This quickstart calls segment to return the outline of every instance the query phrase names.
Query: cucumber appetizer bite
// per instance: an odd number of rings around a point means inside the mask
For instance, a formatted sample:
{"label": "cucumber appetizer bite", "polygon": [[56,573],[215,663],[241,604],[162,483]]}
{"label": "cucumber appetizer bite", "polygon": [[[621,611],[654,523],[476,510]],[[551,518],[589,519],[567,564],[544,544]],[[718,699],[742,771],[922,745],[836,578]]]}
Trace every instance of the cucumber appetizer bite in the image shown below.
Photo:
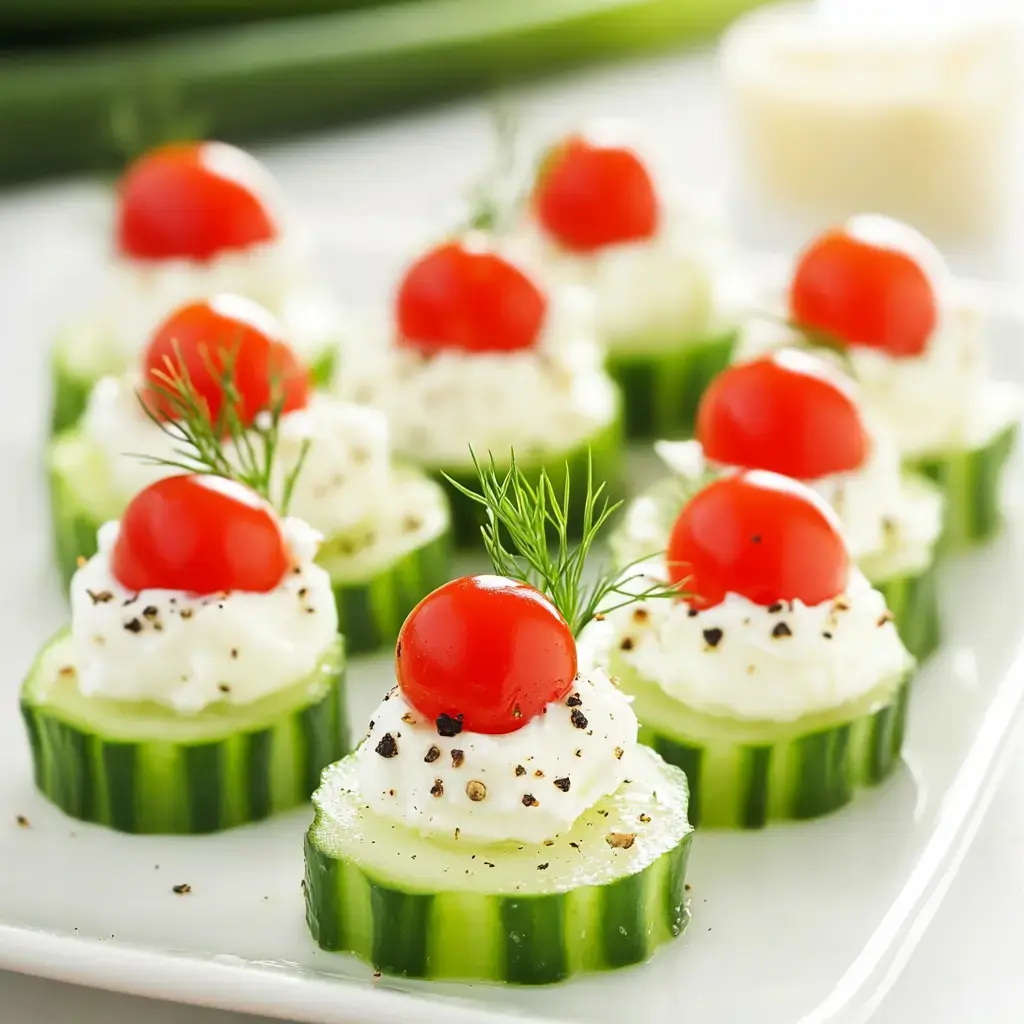
{"label": "cucumber appetizer bite", "polygon": [[155,326],[179,305],[222,292],[240,293],[268,307],[286,322],[292,343],[311,366],[318,383],[331,377],[341,327],[339,313],[330,297],[315,282],[307,239],[268,171],[247,153],[221,142],[167,144],[143,155],[128,167],[117,186],[111,240],[112,251],[105,291],[96,308],[64,329],[54,345],[52,426],[55,433],[77,422],[92,387],[103,376],[121,373],[132,364]]}
{"label": "cucumber appetizer bite", "polygon": [[820,496],[798,481],[762,470],[725,472],[691,497],[672,525],[665,554],[642,564],[650,579],[686,587],[685,599],[646,602],[612,611],[585,631],[579,644],[585,664],[601,665],[634,700],[633,707],[641,724],[641,740],[686,772],[691,788],[690,817],[695,826],[757,828],[774,819],[804,819],[826,814],[848,802],[857,788],[879,783],[900,760],[913,658],[902,643],[884,598],[850,562],[838,518]]}
{"label": "cucumber appetizer bite", "polygon": [[595,296],[599,334],[607,348],[609,370],[623,389],[627,435],[634,440],[689,434],[698,399],[711,378],[729,362],[736,335],[737,300],[723,219],[693,197],[669,195],[639,152],[604,133],[574,134],[553,145],[542,159],[517,240],[553,278],[587,286]]}
{"label": "cucumber appetizer bite", "polygon": [[935,550],[942,530],[943,494],[927,477],[901,469],[899,452],[883,424],[869,423],[853,383],[831,364],[807,350],[785,349],[728,368],[711,383],[698,408],[695,440],[657,443],[654,447],[673,473],[631,503],[613,543],[622,564],[665,547],[674,522],[684,502],[710,480],[733,468],[762,469],[799,479],[818,493],[838,514],[851,555],[873,586],[882,592],[906,646],[919,661],[931,654],[940,642],[940,628]]}
{"label": "cucumber appetizer bite", "polygon": [[21,708],[30,743],[37,787],[56,805],[75,818],[134,833],[207,833],[254,821],[307,801],[323,768],[348,750],[344,698],[344,656],[328,573],[313,562],[319,536],[302,520],[278,517],[257,493],[235,481],[209,474],[167,476],[134,496],[121,517],[100,527],[97,553],[78,568],[71,585],[71,625],[44,646],[21,689]]}
{"label": "cucumber appetizer bite", "polygon": [[[403,273],[382,343],[361,345],[345,351],[345,373],[338,376],[338,393],[348,400],[377,406],[387,413],[397,453],[444,480],[473,484],[476,478],[468,447],[491,452],[507,469],[510,450],[516,449],[521,469],[535,480],[544,467],[560,489],[567,476],[577,497],[584,494],[589,461],[592,456],[595,475],[616,493],[624,486],[619,392],[603,369],[601,352],[594,335],[593,305],[585,289],[567,286],[549,292],[514,263],[493,251],[489,239],[473,233],[432,248]],[[478,545],[483,513],[452,487],[453,531],[459,546]],[[582,521],[579,500],[571,511],[572,528],[578,534]]]}
{"label": "cucumber appetizer bite", "polygon": [[306,521],[325,538],[316,560],[329,572],[348,653],[365,651],[393,641],[406,615],[422,596],[448,578],[449,518],[445,489],[418,470],[392,460],[388,424],[382,412],[311,390],[307,368],[286,341],[283,327],[265,309],[238,295],[221,295],[178,308],[153,334],[136,372],[100,380],[78,425],[51,441],[49,460],[58,563],[65,581],[70,579],[79,557],[94,553],[98,525],[120,515],[133,495],[153,480],[184,469],[238,474],[266,497]]}
{"label": "cucumber appetizer bite", "polygon": [[[484,469],[477,498],[488,511],[483,536],[497,574],[458,578],[428,595],[406,619],[396,649],[397,685],[384,696],[357,751],[324,772],[305,846],[307,920],[314,937],[323,949],[352,952],[382,972],[420,978],[538,984],[557,982],[576,973],[620,967],[648,959],[657,947],[682,931],[689,919],[684,880],[691,838],[686,775],[637,743],[637,722],[627,698],[601,668],[580,672],[574,635],[619,588],[610,576],[585,589],[579,583],[590,542],[607,517],[607,508],[595,515],[597,496],[586,488],[587,531],[580,548],[570,551],[566,534],[567,501],[544,473],[538,486],[513,463],[507,474]],[[544,520],[557,532],[557,554],[548,554]],[[502,546],[511,537],[515,554]]]}
{"label": "cucumber appetizer bite", "polygon": [[765,327],[754,330],[742,343],[746,354],[765,346],[793,344],[794,336],[841,351],[860,387],[866,406],[889,427],[906,464],[934,478],[947,492],[945,538],[952,547],[982,541],[1000,529],[1003,468],[1016,440],[1022,400],[1016,384],[991,380],[986,349],[986,317],[979,298],[973,297],[953,278],[937,250],[924,237],[904,224],[877,215],[860,215],[818,237],[798,256],[788,288],[786,315],[795,330]]}

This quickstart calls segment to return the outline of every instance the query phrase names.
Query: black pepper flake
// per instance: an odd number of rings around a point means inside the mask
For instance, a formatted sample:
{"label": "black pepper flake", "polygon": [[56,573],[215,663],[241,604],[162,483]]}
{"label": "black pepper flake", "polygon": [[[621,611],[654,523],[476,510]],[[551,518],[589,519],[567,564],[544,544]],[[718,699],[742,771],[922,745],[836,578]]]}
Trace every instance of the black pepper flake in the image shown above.
{"label": "black pepper flake", "polygon": [[159,612],[157,607],[150,605],[143,608],[142,614],[144,618],[151,621],[157,618]]}
{"label": "black pepper flake", "polygon": [[549,867],[549,863],[545,862],[537,865],[537,870],[545,870]]}
{"label": "black pepper flake", "polygon": [[172,891],[176,894],[182,895],[183,894],[187,894],[191,892],[191,885],[187,883],[183,883],[172,886]]}
{"label": "black pepper flake", "polygon": [[523,795],[522,800],[523,805],[527,807],[534,807],[539,806],[539,801],[531,794],[528,793]]}
{"label": "black pepper flake", "polygon": [[375,721],[374,720],[370,720],[368,728],[368,731],[372,731],[375,725]]}
{"label": "black pepper flake", "polygon": [[180,612],[180,617],[183,619],[190,619],[193,615],[193,610],[189,608],[183,608]]}
{"label": "black pepper flake", "polygon": [[544,846],[549,847],[554,845],[554,840],[552,839],[546,839],[542,842]]}
{"label": "black pepper flake", "polygon": [[757,544],[761,543],[761,535],[757,534],[754,534],[751,539],[752,543]]}
{"label": "black pepper flake", "polygon": [[428,750],[424,758],[424,763],[432,763],[440,757],[441,751],[437,746],[432,745]]}
{"label": "black pepper flake", "polygon": [[887,610],[880,615],[876,626],[881,627],[888,623],[893,621],[893,616],[891,612]]}
{"label": "black pepper flake", "polygon": [[402,654],[402,643],[400,639],[396,646],[396,658],[401,658]]}
{"label": "black pepper flake", "polygon": [[372,977],[375,982],[381,979],[382,975],[380,971],[374,971]]}
{"label": "black pepper flake", "polygon": [[624,752],[623,748],[616,746],[614,749],[614,755],[616,759],[622,759]]}
{"label": "black pepper flake", "polygon": [[703,637],[705,642],[709,647],[714,648],[718,646],[723,636],[723,631],[719,628],[709,628],[703,630]]}
{"label": "black pepper flake", "polygon": [[239,655],[238,648],[232,648],[230,653],[231,659],[237,659]]}
{"label": "black pepper flake", "polygon": [[526,774],[526,770],[524,766],[518,764],[515,769],[515,776],[520,777]]}
{"label": "black pepper flake", "polygon": [[486,795],[486,788],[484,784],[477,780],[472,780],[466,784],[466,793],[470,800],[474,802],[479,802],[485,799]]}
{"label": "black pepper flake", "polygon": [[565,703],[569,708],[582,706],[582,701],[578,693],[573,692],[566,700]]}
{"label": "black pepper flake", "polygon": [[225,683],[219,683],[218,688],[219,692],[226,694],[230,692],[230,686]]}
{"label": "black pepper flake", "polygon": [[409,712],[407,712],[402,715],[401,721],[407,724],[411,725],[416,723],[416,718]]}
{"label": "black pepper flake", "polygon": [[786,622],[779,622],[772,629],[771,634],[773,638],[783,638],[792,636],[792,631]]}
{"label": "black pepper flake", "polygon": [[537,777],[544,777],[544,772],[539,769],[534,772],[534,776]]}
{"label": "black pepper flake", "polygon": [[553,784],[560,790],[563,792],[568,792],[570,788],[570,777],[563,777],[553,780]]}
{"label": "black pepper flake", "polygon": [[652,820],[650,816],[643,813],[639,815],[638,821],[642,823],[648,823]]}
{"label": "black pepper flake", "polygon": [[385,758],[395,757],[398,752],[398,747],[394,737],[389,732],[384,734],[375,749],[376,753]]}
{"label": "black pepper flake", "polygon": [[775,614],[779,613],[783,610],[784,606],[783,602],[775,602],[767,607],[767,612],[770,614]]}
{"label": "black pepper flake", "polygon": [[124,624],[124,630],[137,634],[142,631],[143,625],[138,618],[133,618]]}
{"label": "black pepper flake", "polygon": [[823,631],[822,636],[826,639],[833,639],[833,633],[829,631]]}
{"label": "black pepper flake", "polygon": [[458,714],[453,717],[443,713],[436,718],[436,728],[439,735],[446,738],[451,738],[461,733],[463,726],[463,714]]}
{"label": "black pepper flake", "polygon": [[689,618],[694,618],[699,614],[699,610],[695,608],[691,607],[688,610],[687,614]]}
{"label": "black pepper flake", "polygon": [[629,849],[634,845],[635,839],[635,833],[629,833],[613,832],[606,836],[606,841],[611,848],[616,849]]}
{"label": "black pepper flake", "polygon": [[412,515],[408,515],[403,518],[402,525],[403,530],[410,533],[418,531],[422,526],[423,524],[421,519]]}
{"label": "black pepper flake", "polygon": [[574,752],[574,753],[576,757],[582,757],[582,750],[577,748]]}
{"label": "black pepper flake", "polygon": [[300,599],[305,597],[308,592],[308,588],[303,587],[298,590],[297,594]]}
{"label": "black pepper flake", "polygon": [[485,861],[484,860],[484,865],[494,869],[495,865],[495,864],[491,862]]}
{"label": "black pepper flake", "polygon": [[97,592],[87,589],[87,593],[93,604],[107,603],[113,599],[113,594],[109,591],[103,591]]}
{"label": "black pepper flake", "polygon": [[439,778],[435,778],[433,787],[430,790],[430,795],[435,798],[440,798],[443,794],[443,781]]}
{"label": "black pepper flake", "polygon": [[647,620],[649,613],[647,609],[643,607],[635,607],[632,613],[633,620],[637,622],[643,622]]}
{"label": "black pepper flake", "polygon": [[577,708],[573,708],[571,712],[570,718],[573,726],[578,729],[587,729],[588,721],[584,715]]}
{"label": "black pepper flake", "polygon": [[619,646],[621,650],[627,651],[631,650],[634,646],[634,641],[629,637],[624,637],[621,641]]}
{"label": "black pepper flake", "polygon": [[460,830],[457,826],[454,831],[454,840],[458,840],[460,836]]}
{"label": "black pepper flake", "polygon": [[28,818],[21,814],[16,815],[16,821],[19,827],[26,828],[30,828],[30,823]]}
{"label": "black pepper flake", "polygon": [[569,845],[578,851],[580,850],[580,846],[578,842],[574,841],[570,841]]}
{"label": "black pepper flake", "polygon": [[692,890],[692,885],[689,883],[684,883],[684,890],[688,892]]}
{"label": "black pepper flake", "polygon": [[458,768],[463,764],[465,759],[464,751],[460,749],[454,748],[451,751],[452,768]]}
{"label": "black pepper flake", "polygon": [[850,606],[844,597],[841,596],[836,598],[833,602],[833,609],[837,611],[844,611],[849,610]]}
{"label": "black pepper flake", "polygon": [[70,665],[66,665],[59,668],[58,673],[61,677],[69,677],[74,675],[75,671],[74,667]]}

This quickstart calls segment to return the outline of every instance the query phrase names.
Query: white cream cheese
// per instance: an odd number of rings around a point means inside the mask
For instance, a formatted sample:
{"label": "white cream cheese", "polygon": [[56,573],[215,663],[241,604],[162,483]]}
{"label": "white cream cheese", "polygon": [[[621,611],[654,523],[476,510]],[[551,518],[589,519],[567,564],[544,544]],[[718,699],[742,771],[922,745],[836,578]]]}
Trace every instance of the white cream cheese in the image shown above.
{"label": "white cream cheese", "polygon": [[617,790],[628,777],[637,742],[638,723],[627,699],[599,669],[577,678],[568,697],[548,704],[544,711],[517,731],[503,734],[460,733],[450,738],[439,736],[435,721],[428,720],[407,703],[398,687],[389,693],[374,714],[368,734],[355,754],[360,794],[375,814],[424,833],[487,843],[508,841],[539,842],[558,835],[603,797]]}
{"label": "white cream cheese", "polygon": [[[611,612],[594,633],[605,632],[601,641],[644,679],[660,686],[668,695],[696,711],[739,719],[789,721],[842,706],[907,672],[914,664],[891,621],[884,597],[856,570],[851,571],[845,592],[834,599],[810,607],[797,600],[764,607],[732,592],[718,605],[695,614],[685,601],[657,600]],[[649,564],[650,575],[664,579],[664,562]]]}
{"label": "white cream cheese", "polygon": [[183,714],[196,713],[217,702],[244,705],[299,682],[314,669],[336,636],[337,614],[328,573],[313,563],[320,536],[301,520],[288,518],[281,525],[297,571],[287,572],[276,589],[265,593],[239,591],[205,596],[157,589],[134,592],[123,587],[113,574],[111,561],[119,530],[118,522],[106,523],[98,533],[99,552],[75,573],[71,585],[72,636],[78,685],[83,695],[122,701],[154,701]]}

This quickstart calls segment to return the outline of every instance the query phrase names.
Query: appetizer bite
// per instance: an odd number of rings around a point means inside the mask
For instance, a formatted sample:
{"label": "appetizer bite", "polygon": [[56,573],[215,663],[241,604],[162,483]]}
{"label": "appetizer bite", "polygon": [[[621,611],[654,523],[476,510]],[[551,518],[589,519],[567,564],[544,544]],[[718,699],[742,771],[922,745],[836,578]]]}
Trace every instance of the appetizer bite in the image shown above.
{"label": "appetizer bite", "polygon": [[654,447],[673,473],[631,503],[613,543],[622,563],[666,547],[675,518],[686,500],[712,479],[736,468],[768,470],[803,481],[837,512],[852,558],[885,599],[907,648],[920,661],[933,652],[939,643],[940,631],[935,550],[942,530],[943,494],[933,481],[902,469],[898,450],[882,424],[869,422],[853,383],[829,363],[807,350],[785,349],[727,368],[711,383],[698,408],[695,440],[676,442],[660,441]]}
{"label": "appetizer bite", "polygon": [[223,142],[171,143],[147,152],[128,167],[117,186],[106,293],[94,311],[63,331],[54,350],[52,427],[56,432],[77,422],[93,385],[103,376],[124,372],[158,323],[179,305],[222,292],[240,293],[266,306],[287,322],[291,342],[310,365],[318,384],[330,379],[340,327],[338,313],[326,293],[315,285],[307,241],[269,172],[250,155]]}
{"label": "appetizer bite", "polygon": [[[536,479],[544,467],[560,489],[567,473],[577,497],[584,492],[589,457],[593,457],[595,475],[616,492],[622,485],[622,444],[619,394],[605,371],[593,331],[593,306],[585,290],[568,286],[550,292],[511,261],[492,251],[488,238],[474,233],[436,246],[412,263],[402,276],[383,344],[359,346],[345,352],[345,373],[338,376],[338,393],[348,400],[377,406],[386,412],[397,452],[442,479],[473,484],[475,477],[467,446],[494,453],[508,467],[507,453],[514,447],[522,470]],[[478,544],[482,515],[474,504],[451,487],[453,531],[459,545]],[[573,508],[572,523],[579,530],[580,508]]]}
{"label": "appetizer bite", "polygon": [[686,596],[672,601],[642,601],[633,607],[610,610],[603,621],[591,623],[580,639],[581,664],[602,666],[634,700],[632,706],[641,724],[640,739],[685,771],[691,786],[690,818],[695,826],[758,828],[775,819],[804,819],[826,814],[849,801],[857,788],[881,782],[899,762],[913,659],[900,639],[883,595],[851,564],[836,514],[815,492],[795,480],[762,470],[725,472],[694,495],[675,518],[664,554],[643,564],[643,572],[656,582],[686,586]]}
{"label": "appetizer bite", "polygon": [[121,518],[100,527],[97,554],[81,564],[71,583],[71,624],[43,648],[22,687],[21,708],[30,741],[36,786],[68,815],[127,833],[206,833],[254,821],[309,800],[321,769],[348,750],[345,716],[343,651],[328,574],[313,561],[319,536],[301,520],[279,517],[258,494],[236,481],[208,474],[171,476],[155,482],[131,499]]}
{"label": "appetizer bite", "polygon": [[[637,722],[628,701],[602,669],[579,671],[574,634],[620,589],[609,576],[584,589],[580,580],[590,543],[607,518],[608,506],[594,515],[599,493],[586,488],[587,529],[580,548],[570,551],[567,540],[568,501],[543,472],[536,487],[514,462],[506,474],[484,469],[476,498],[488,510],[484,538],[496,574],[455,579],[427,596],[405,621],[396,650],[397,685],[386,694],[356,752],[325,771],[314,801],[317,813],[305,840],[307,921],[321,948],[355,953],[383,972],[414,977],[540,984],[559,981],[574,973],[619,967],[648,959],[657,947],[682,931],[688,921],[684,879],[691,838],[686,775],[637,743]],[[548,554],[544,520],[558,534],[557,554]],[[515,554],[502,545],[510,537]]]}
{"label": "appetizer bite", "polygon": [[814,239],[797,259],[785,300],[790,328],[759,324],[743,339],[743,352],[748,355],[764,348],[804,343],[838,349],[859,383],[866,407],[889,428],[907,465],[935,479],[947,492],[945,538],[954,545],[985,540],[1001,525],[1001,487],[1004,465],[1016,439],[1021,406],[1019,389],[1013,384],[991,380],[986,350],[986,318],[980,301],[954,280],[937,250],[915,230],[885,217],[862,214]]}
{"label": "appetizer bite", "polygon": [[349,653],[364,651],[393,641],[407,613],[423,595],[447,578],[449,507],[443,488],[417,470],[393,461],[387,420],[379,410],[351,404],[310,389],[308,369],[286,341],[283,328],[265,309],[239,296],[221,295],[178,308],[152,335],[136,372],[102,379],[92,393],[81,423],[52,441],[49,460],[58,563],[65,581],[70,579],[79,557],[96,551],[96,528],[106,520],[118,517],[135,493],[152,481],[183,469],[237,474],[269,500],[307,522],[325,538],[316,560],[328,571]]}
{"label": "appetizer bite", "polygon": [[595,295],[599,335],[606,346],[609,371],[623,389],[627,436],[636,440],[690,433],[698,399],[710,379],[729,362],[736,335],[736,304],[722,219],[696,201],[669,195],[638,151],[619,142],[577,133],[551,147],[541,161],[520,234],[521,242],[552,278],[584,285]]}

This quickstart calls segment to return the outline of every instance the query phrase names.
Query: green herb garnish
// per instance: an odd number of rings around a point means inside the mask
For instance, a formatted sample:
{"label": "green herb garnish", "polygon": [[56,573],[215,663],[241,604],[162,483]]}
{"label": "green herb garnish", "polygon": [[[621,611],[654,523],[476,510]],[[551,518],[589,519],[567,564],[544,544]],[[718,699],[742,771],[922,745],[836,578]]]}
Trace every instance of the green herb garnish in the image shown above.
{"label": "green herb garnish", "polygon": [[[542,469],[534,484],[520,468],[512,451],[508,471],[498,471],[492,454],[485,465],[470,451],[481,488],[477,493],[445,474],[446,479],[463,495],[486,508],[486,521],[481,527],[482,539],[496,574],[526,581],[549,597],[576,636],[595,616],[651,598],[685,596],[679,586],[653,582],[639,590],[629,590],[629,584],[649,579],[644,573],[628,573],[651,556],[635,559],[618,572],[602,569],[590,585],[583,583],[584,569],[596,536],[623,502],[610,503],[604,493],[605,484],[594,487],[591,456],[588,449],[587,486],[583,510],[581,541],[573,548],[569,544],[570,490],[568,466],[560,495],[546,470]],[[611,595],[618,595],[622,600],[606,604]],[[554,551],[549,548],[548,539],[554,533]]]}

